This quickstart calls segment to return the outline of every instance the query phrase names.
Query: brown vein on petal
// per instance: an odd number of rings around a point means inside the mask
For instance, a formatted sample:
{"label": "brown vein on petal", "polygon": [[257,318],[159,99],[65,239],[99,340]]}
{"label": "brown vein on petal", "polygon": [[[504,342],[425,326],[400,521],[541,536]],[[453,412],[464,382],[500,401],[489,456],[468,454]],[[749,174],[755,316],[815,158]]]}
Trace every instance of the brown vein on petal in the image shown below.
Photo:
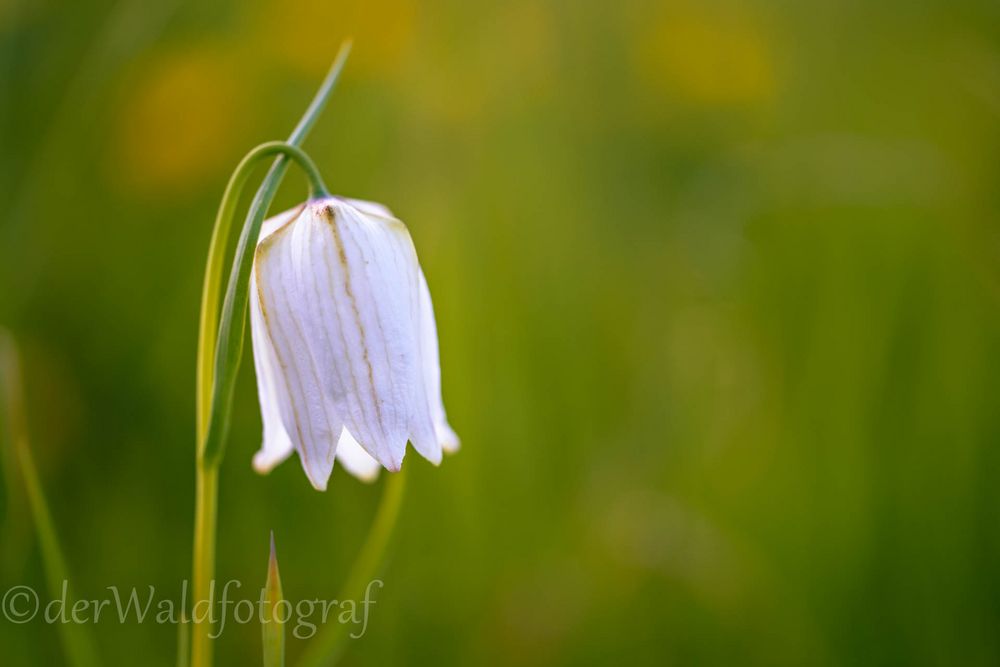
{"label": "brown vein on petal", "polygon": [[[344,402],[356,404],[363,422],[367,422],[367,416],[363,404],[359,399],[360,390],[347,352],[351,346],[346,337],[342,318],[338,307],[335,302],[332,311],[337,323],[337,332],[345,350],[344,358],[348,374],[354,389],[353,400],[347,389],[343,374],[340,371],[340,364],[336,364],[336,372],[341,383],[341,387],[344,391]],[[336,290],[334,283],[336,278],[334,270],[329,260],[328,253],[323,253],[323,261],[332,290]],[[347,411],[353,412],[353,405],[347,405]],[[370,437],[367,427],[363,425],[365,432]]]}
{"label": "brown vein on petal", "polygon": [[[381,346],[384,352],[388,377],[390,392],[394,399],[398,398],[394,372],[388,344],[385,343],[388,339],[382,319],[382,315],[378,303],[375,303],[375,323],[378,328],[383,345]],[[361,239],[369,243],[369,251],[372,256],[370,262],[366,259],[363,244],[349,229],[345,228],[345,233],[350,235],[351,239],[361,252],[363,262],[365,266],[362,270],[364,273],[373,292],[373,301],[376,282],[372,277],[371,271],[367,267],[372,264],[377,264],[378,260],[375,256],[377,253],[367,238]],[[372,368],[369,363],[369,374],[374,389],[374,379],[372,375]],[[365,356],[367,362],[367,348]],[[379,275],[384,272],[378,271]],[[381,425],[381,415],[379,417]]]}
{"label": "brown vein on petal", "polygon": [[[340,372],[339,366],[336,362],[334,350],[326,323],[326,310],[324,306],[325,299],[321,297],[319,276],[316,267],[311,266],[312,284],[318,318],[327,350],[331,355],[334,367],[334,371],[343,385],[343,377]],[[324,394],[323,405],[329,427],[331,423],[328,409],[333,401],[328,395],[320,377],[316,372],[317,383],[320,383],[321,394]],[[333,445],[329,450],[329,454],[326,458],[326,462],[330,464],[334,461],[341,433],[331,433]],[[308,253],[308,259],[311,265],[314,259],[312,252],[312,238],[310,238]],[[329,273],[329,264],[326,257],[326,253],[321,253],[322,263]],[[343,415],[334,415],[340,423],[340,429],[342,432],[344,422]],[[336,406],[333,407],[336,413]]]}
{"label": "brown vein on petal", "polygon": [[[271,318],[263,295],[262,278],[262,259],[270,247],[270,243],[266,246],[259,246],[255,253],[255,263],[257,274],[257,281],[258,300],[267,335],[276,358],[281,368],[286,390],[289,389],[289,380],[288,365],[280,351],[279,346],[274,343],[275,334],[271,331],[278,328]],[[287,402],[291,409],[296,432],[298,436],[298,442],[304,445],[305,441],[299,413],[295,402],[286,396]],[[301,394],[301,383],[297,383]],[[279,398],[279,415],[281,410]],[[300,455],[305,454],[300,449]]]}
{"label": "brown vein on petal", "polygon": [[[277,334],[287,343],[288,338],[283,329],[270,316],[264,296],[261,277],[262,273],[263,260],[272,249],[280,238],[284,237],[292,225],[299,217],[307,205],[304,203],[299,205],[284,223],[259,242],[255,251],[254,263],[257,273],[257,284],[258,300],[267,335],[270,340],[271,347],[281,368],[286,392],[291,390],[289,377],[293,377],[301,396],[304,392],[297,372],[289,376],[288,363],[283,357],[275,340]],[[302,446],[298,453],[308,461],[308,453],[300,415],[296,401],[286,394],[285,401],[291,410],[298,441]],[[279,416],[282,411],[281,406],[282,402],[279,397]],[[310,419],[310,434],[312,432]]]}
{"label": "brown vein on petal", "polygon": [[[363,400],[361,400],[361,391],[355,371],[353,360],[353,355],[346,355],[345,360],[354,390],[353,394],[344,398],[356,405],[360,420],[355,424],[357,428],[354,434],[359,443],[365,443],[378,451],[381,455],[385,454],[386,449],[378,444],[389,442],[380,419],[375,425],[382,434],[381,441],[377,437]],[[337,235],[339,228],[337,222],[337,212],[331,207],[327,207],[325,213],[337,246],[337,252],[331,252],[328,256],[331,261],[327,265],[330,275],[331,286],[334,291],[338,290],[332,262],[339,264],[347,280],[348,267],[346,262],[343,248]],[[340,307],[336,305],[333,310],[337,318],[337,327],[346,352],[351,346],[347,339],[347,335],[344,329],[344,322],[345,318],[341,316]],[[375,401],[375,410],[380,408]],[[362,347],[364,343],[362,331]]]}
{"label": "brown vein on petal", "polygon": [[[384,344],[382,348],[389,375],[390,392],[397,407],[393,415],[397,420],[396,426],[405,430],[404,440],[414,441],[412,434],[414,399],[413,392],[419,378],[414,378],[414,364],[419,358],[414,334],[412,310],[409,306],[412,299],[405,299],[406,290],[399,290],[399,279],[406,280],[409,264],[398,252],[399,238],[409,237],[405,225],[395,219],[391,226],[379,220],[371,221],[362,213],[363,222],[370,233],[363,237],[372,259],[370,263],[366,262],[365,274],[370,284],[384,290],[392,298],[378,303],[389,308],[392,313],[388,318],[392,320],[404,310],[409,310],[409,326],[404,320],[400,323],[403,328],[398,334],[411,341],[402,351]],[[387,341],[384,313],[382,309],[375,308],[376,323],[382,335],[382,340]],[[393,360],[397,352],[401,352],[398,362]],[[400,411],[398,406],[405,406],[405,410]],[[355,241],[361,248],[361,242]]]}
{"label": "brown vein on petal", "polygon": [[[292,262],[291,252],[285,252],[280,256],[281,275],[283,279],[279,281],[283,292],[286,318],[290,322],[299,341],[309,358],[306,363],[318,386],[320,382],[316,361],[306,341],[306,336],[294,313],[288,306],[292,299],[285,277],[295,279],[294,270],[288,271],[286,265]],[[317,447],[319,440],[314,429],[314,421],[311,417],[306,420],[310,437],[306,439],[295,400],[289,400],[296,422],[296,431],[299,437],[298,443],[302,446],[297,449],[312,479],[315,473],[311,466],[313,461],[322,461],[325,457],[318,457]],[[286,377],[293,377],[300,397],[307,412],[311,415],[309,400],[302,381],[303,374],[293,352],[292,357],[296,370],[291,376],[287,376],[288,366],[279,356],[279,361],[286,372]],[[316,414],[316,418],[323,418],[330,433],[330,439],[339,437],[339,433],[335,434],[336,428],[331,428],[330,416],[325,403],[318,406],[323,415]],[[287,346],[293,346],[292,340],[283,326],[279,325],[277,318],[274,322],[275,333],[280,332],[280,337]],[[287,224],[282,230],[288,229]]]}
{"label": "brown vein on petal", "polygon": [[[349,300],[356,324],[359,332],[363,359],[367,372],[372,399],[376,412],[376,417],[386,446],[388,446],[388,436],[385,432],[382,420],[381,409],[375,386],[373,369],[370,361],[364,328],[351,282],[350,273],[345,247],[341,237],[339,227],[334,217],[334,212],[331,207],[327,207],[328,221],[333,234],[337,252],[337,257],[343,269],[344,281],[344,290]],[[355,377],[355,384],[356,390],[361,390],[358,386]]]}
{"label": "brown vein on petal", "polygon": [[288,394],[287,385],[280,373],[280,369],[261,303],[260,290],[256,277],[256,267],[251,271],[250,316],[253,359],[258,378],[258,391],[263,429],[263,451],[267,451],[269,442],[274,442],[276,428],[290,444],[291,441],[286,424],[288,420],[282,415],[280,394]]}
{"label": "brown vein on petal", "polygon": [[[299,412],[296,399],[289,401],[297,421],[296,428],[300,438],[299,442],[301,445],[300,454],[304,459],[304,463],[308,466],[311,459],[315,456],[315,451],[309,443],[316,441],[307,395],[302,382],[302,372],[293,352],[290,358],[295,367],[295,372],[288,376],[293,378],[297,387],[299,396],[308,415],[306,420],[310,436],[306,439]],[[280,281],[287,319],[291,320],[301,346],[306,347],[302,342],[304,337],[293,315],[287,305],[289,301],[289,292],[284,279],[285,275],[284,257],[281,257],[281,271],[282,277]],[[276,318],[275,323],[275,330],[280,332],[280,338],[289,348],[293,347],[292,339],[283,325],[279,325]]]}
{"label": "brown vein on petal", "polygon": [[297,220],[307,205],[306,203],[302,203],[291,212],[288,219],[262,239],[258,239],[258,243],[257,250],[265,246],[269,248],[275,241],[281,232],[284,232],[291,224]]}
{"label": "brown vein on petal", "polygon": [[[405,225],[397,219],[392,219],[392,224],[386,224],[381,220],[376,220],[372,223],[365,219],[373,228],[385,250],[380,259],[385,260],[387,255],[390,267],[379,267],[377,273],[378,279],[385,282],[387,273],[394,278],[398,277],[405,280],[406,289],[403,293],[410,292],[410,297],[395,303],[394,308],[404,307],[408,312],[410,330],[402,334],[412,338],[411,345],[415,358],[405,359],[403,375],[409,376],[412,382],[406,382],[403,388],[398,387],[388,346],[384,346],[386,362],[390,370],[390,385],[394,397],[406,405],[405,422],[408,440],[412,441],[413,421],[418,418],[414,413],[417,403],[415,394],[418,385],[423,382],[421,364],[420,342],[413,296],[414,284],[413,280],[418,266],[412,240]],[[380,311],[376,309],[377,323],[384,336],[384,327]],[[390,284],[388,288],[393,294],[399,294],[398,286]],[[375,282],[370,271],[365,271],[370,281]],[[367,214],[362,213],[363,220]]]}
{"label": "brown vein on petal", "polygon": [[[309,368],[319,391],[320,410],[327,427],[328,439],[333,443],[331,448],[335,455],[335,450],[342,424],[338,425],[336,419],[331,423],[328,402],[324,399],[323,383],[319,371],[319,365],[310,346],[305,343],[307,337],[299,320],[294,317],[294,313],[289,310],[289,319],[292,323],[303,344],[302,346],[309,358]],[[313,421],[310,419],[309,428],[313,441],[311,455],[318,461],[323,460],[327,463],[331,462],[331,457],[319,457],[316,449],[320,442],[313,428]],[[298,260],[299,265],[304,264],[302,248],[297,248],[299,252]],[[314,277],[311,266],[307,265],[307,270],[310,276]],[[296,292],[303,288],[302,284],[296,284]],[[311,254],[307,259],[311,263]],[[286,298],[289,290],[285,289]],[[307,250],[310,243],[306,242]],[[325,327],[322,327],[325,335]],[[310,237],[307,241],[311,241]]]}

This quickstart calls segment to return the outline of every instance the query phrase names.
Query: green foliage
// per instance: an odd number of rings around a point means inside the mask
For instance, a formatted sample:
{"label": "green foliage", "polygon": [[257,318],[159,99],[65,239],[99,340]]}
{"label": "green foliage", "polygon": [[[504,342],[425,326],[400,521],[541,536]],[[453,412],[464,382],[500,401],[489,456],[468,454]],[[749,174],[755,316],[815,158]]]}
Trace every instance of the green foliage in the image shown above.
{"label": "green foliage", "polygon": [[263,661],[264,667],[285,667],[285,639],[284,616],[278,605],[284,600],[274,541],[274,537],[272,532],[268,571],[264,590],[262,620],[262,633]]}
{"label": "green foliage", "polygon": [[[6,331],[0,328],[0,399],[2,403],[3,425],[6,432],[2,442],[13,449],[13,456],[4,458],[14,458],[19,471],[38,540],[38,547],[45,572],[50,601],[61,600],[64,607],[71,608],[76,600],[70,582],[70,576],[32,455],[23,403],[21,365],[15,342]],[[70,622],[59,622],[57,626],[67,662],[73,667],[96,667],[99,663],[89,626]],[[11,622],[10,617],[5,615],[5,621]]]}
{"label": "green foliage", "polygon": [[[1000,183],[996,4],[979,0],[858,2],[440,1],[177,3],[169,22],[144,3],[57,2],[0,8],[0,322],[16,333],[25,350],[33,453],[80,597],[99,597],[109,584],[151,586],[177,600],[190,569],[194,360],[201,274],[215,209],[232,167],[251,145],[285,137],[344,36],[355,35],[355,54],[307,148],[335,193],[383,201],[408,225],[436,302],[445,403],[464,448],[437,468],[408,455],[406,499],[366,635],[347,643],[344,665],[998,664],[1000,453],[1000,257],[996,240]],[[219,501],[218,578],[260,582],[262,535],[277,530],[287,600],[337,598],[367,533],[382,491],[335,470],[327,493],[314,492],[293,460],[260,478],[249,467],[261,433],[248,349],[236,388]],[[174,626],[102,623],[93,627],[107,664],[173,665]],[[0,623],[4,665],[59,664],[57,627]],[[229,624],[217,644],[217,665],[260,664],[260,626]],[[44,568],[23,558],[5,571],[0,590],[22,582],[44,587]],[[273,211],[296,204],[302,182],[287,178]],[[296,666],[309,645],[287,626],[287,660]]]}

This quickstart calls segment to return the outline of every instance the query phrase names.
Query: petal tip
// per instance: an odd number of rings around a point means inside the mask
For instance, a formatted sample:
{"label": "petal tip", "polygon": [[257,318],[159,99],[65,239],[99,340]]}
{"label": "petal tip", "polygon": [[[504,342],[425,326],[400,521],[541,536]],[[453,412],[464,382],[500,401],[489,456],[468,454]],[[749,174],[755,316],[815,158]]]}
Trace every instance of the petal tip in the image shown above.
{"label": "petal tip", "polygon": [[377,468],[370,472],[356,472],[352,473],[355,478],[364,483],[368,484],[372,484],[378,479],[379,475],[379,471]]}
{"label": "petal tip", "polygon": [[328,480],[317,480],[311,475],[307,473],[307,477],[310,483],[314,489],[321,492],[326,492],[328,484]]}
{"label": "petal tip", "polygon": [[252,466],[255,472],[261,475],[268,475],[274,467],[275,464],[266,456],[265,452],[261,451],[254,454],[252,461]]}
{"label": "petal tip", "polygon": [[398,457],[393,452],[387,460],[379,462],[390,472],[400,472],[405,453],[405,450],[400,453]]}
{"label": "petal tip", "polygon": [[327,490],[328,483],[332,470],[332,463],[328,466],[322,466],[317,469],[317,466],[309,465],[305,458],[301,457],[303,464],[303,468],[306,475],[313,488],[321,492]]}
{"label": "petal tip", "polygon": [[446,453],[451,454],[457,453],[461,448],[461,441],[453,431],[449,431],[449,434],[443,438],[441,444],[442,448]]}
{"label": "petal tip", "polygon": [[443,459],[442,449],[439,445],[430,450],[425,452],[419,452],[424,458],[435,466],[439,466]]}

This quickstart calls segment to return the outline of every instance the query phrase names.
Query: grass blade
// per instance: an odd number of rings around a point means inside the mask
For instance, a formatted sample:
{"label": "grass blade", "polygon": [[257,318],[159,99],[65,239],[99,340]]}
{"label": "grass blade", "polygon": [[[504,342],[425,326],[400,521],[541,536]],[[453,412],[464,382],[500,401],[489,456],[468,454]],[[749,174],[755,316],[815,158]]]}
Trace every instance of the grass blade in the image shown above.
{"label": "grass blade", "polygon": [[182,611],[180,621],[178,626],[176,667],[189,667],[191,654],[190,653],[191,629],[189,620],[187,616],[186,611]]}
{"label": "grass blade", "polygon": [[[405,468],[399,472],[387,476],[379,507],[365,542],[341,591],[339,601],[361,599],[368,584],[377,574],[383,562],[386,551],[400,512],[405,489]],[[299,663],[299,667],[330,667],[338,662],[346,647],[348,628],[343,622],[325,625],[308,646],[305,654]]]}
{"label": "grass blade", "polygon": [[269,564],[261,617],[262,621],[263,655],[263,661],[264,667],[285,667],[285,636],[281,613],[279,608],[283,598],[280,576],[276,555],[274,536],[272,531]]}
{"label": "grass blade", "polygon": [[[10,335],[0,329],[0,371],[3,377],[3,409],[15,460],[20,470],[31,513],[39,542],[50,598],[55,599],[61,597],[65,586],[68,607],[73,599],[66,563],[64,559],[55,528],[36,469],[28,440],[27,427],[22,396],[22,382],[19,359],[15,343]],[[94,643],[87,626],[69,622],[57,624],[68,663],[76,667],[93,667],[99,664]]]}

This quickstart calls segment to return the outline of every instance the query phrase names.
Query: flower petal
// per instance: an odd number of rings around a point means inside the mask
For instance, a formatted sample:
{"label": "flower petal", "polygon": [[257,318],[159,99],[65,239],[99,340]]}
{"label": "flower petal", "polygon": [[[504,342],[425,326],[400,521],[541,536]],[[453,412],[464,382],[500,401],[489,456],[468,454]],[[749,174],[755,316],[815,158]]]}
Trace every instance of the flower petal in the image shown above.
{"label": "flower petal", "polygon": [[367,215],[386,218],[396,219],[394,215],[389,208],[379,203],[357,199],[343,198],[344,201],[359,211]]}
{"label": "flower petal", "polygon": [[417,451],[436,466],[442,460],[442,447],[435,428],[431,399],[427,391],[420,335],[420,327],[422,312],[419,283],[421,272],[418,266],[417,271],[418,283],[411,296],[412,300],[411,304],[412,324],[419,357],[415,377],[412,383],[412,403],[410,418],[410,439]]}
{"label": "flower petal", "polygon": [[450,453],[457,451],[460,445],[459,438],[447,421],[441,390],[441,378],[439,356],[439,346],[431,295],[422,269],[419,276],[419,296],[420,304],[419,333],[424,387],[429,404],[438,442],[443,449]]}
{"label": "flower petal", "polygon": [[314,201],[268,220],[262,232],[252,273],[253,305],[251,315],[262,412],[265,416],[265,444],[255,461],[264,470],[287,457],[292,446],[298,450],[309,478],[316,488],[324,489],[336,456],[352,475],[373,480],[379,464],[398,471],[409,439],[420,454],[437,465],[443,449],[454,450],[459,442],[446,420],[441,399],[437,340],[430,295],[406,227],[378,203],[330,198]]}
{"label": "flower petal", "polygon": [[346,428],[344,428],[337,446],[336,458],[345,469],[356,478],[366,482],[372,482],[377,478],[381,468],[380,464],[365,451]]}
{"label": "flower petal", "polygon": [[285,211],[265,220],[262,224],[260,233],[258,237],[258,244],[279,229],[291,222],[301,214],[306,204],[303,203],[291,209]]}
{"label": "flower petal", "polygon": [[294,448],[281,419],[280,399],[279,392],[286,392],[283,379],[277,372],[278,364],[265,327],[257,288],[255,270],[251,270],[249,302],[252,344],[263,427],[263,441],[261,449],[254,456],[253,465],[257,472],[264,474],[283,461],[291,454]]}
{"label": "flower petal", "polygon": [[322,346],[322,319],[316,316],[325,298],[317,298],[315,272],[309,257],[308,235],[314,216],[310,205],[293,222],[277,229],[258,245],[254,266],[263,326],[271,341],[277,363],[277,374],[284,382],[287,400],[279,400],[280,414],[287,433],[298,451],[307,475],[314,487],[323,491],[332,470],[337,446],[344,424],[340,415],[326,393],[326,378],[334,366]]}
{"label": "flower petal", "polygon": [[316,283],[317,322],[323,322],[329,364],[336,372],[327,374],[328,392],[349,431],[365,450],[390,470],[398,470],[405,454],[411,387],[417,352],[407,297],[411,289],[413,266],[406,261],[404,251],[411,243],[405,228],[398,220],[368,217],[344,201],[330,199],[313,209],[316,213],[307,232],[303,227],[304,241],[311,252]]}
{"label": "flower petal", "polygon": [[[365,277],[370,281],[376,305],[387,306],[377,313],[379,331],[393,336],[386,354],[392,381],[393,399],[405,409],[407,438],[421,455],[436,465],[441,462],[442,452],[435,431],[422,377],[418,319],[420,315],[419,278],[420,270],[415,250],[405,225],[393,217],[385,207],[369,202],[360,202],[361,210],[348,205],[357,216],[343,215],[344,234],[356,234],[356,238],[363,239],[360,246],[364,260]],[[385,295],[393,295],[390,302]]]}

